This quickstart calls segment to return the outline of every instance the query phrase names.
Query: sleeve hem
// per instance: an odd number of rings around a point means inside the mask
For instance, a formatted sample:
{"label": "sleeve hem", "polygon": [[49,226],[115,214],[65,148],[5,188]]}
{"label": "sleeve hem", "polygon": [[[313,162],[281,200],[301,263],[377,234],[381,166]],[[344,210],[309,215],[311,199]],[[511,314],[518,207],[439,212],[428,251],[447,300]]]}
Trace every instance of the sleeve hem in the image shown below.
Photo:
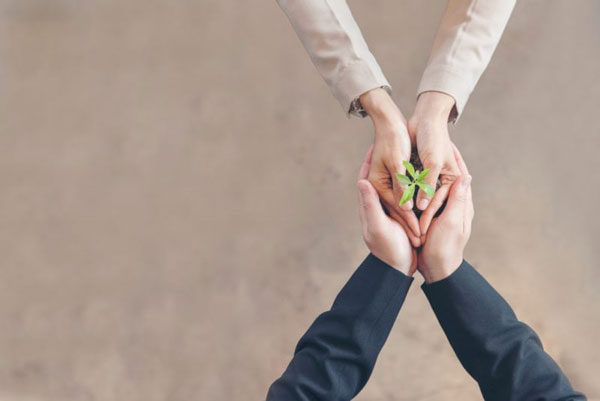
{"label": "sleeve hem", "polygon": [[376,256],[374,254],[370,253],[367,257],[365,261],[372,265],[376,266],[387,274],[395,276],[402,280],[410,280],[411,282],[415,279],[412,277],[407,275],[401,271],[389,265],[385,262],[380,259]]}
{"label": "sleeve hem", "polygon": [[445,93],[453,97],[455,101],[455,105],[449,119],[449,122],[457,122],[465,107],[472,90],[470,81],[459,73],[449,67],[443,66],[434,67],[427,68],[423,75],[417,91],[417,96],[424,92],[435,91]]}
{"label": "sleeve hem", "polygon": [[348,116],[350,116],[352,102],[364,93],[377,88],[384,87],[391,94],[391,86],[381,71],[373,71],[372,67],[365,61],[357,61],[345,67],[338,78],[331,87],[334,95]]}
{"label": "sleeve hem", "polygon": [[370,315],[373,322],[376,322],[375,314],[379,315],[391,305],[395,305],[398,309],[402,305],[414,278],[406,275],[400,271],[382,261],[372,254],[369,254],[354,273],[335,299],[332,308],[357,308],[361,310],[360,314]]}

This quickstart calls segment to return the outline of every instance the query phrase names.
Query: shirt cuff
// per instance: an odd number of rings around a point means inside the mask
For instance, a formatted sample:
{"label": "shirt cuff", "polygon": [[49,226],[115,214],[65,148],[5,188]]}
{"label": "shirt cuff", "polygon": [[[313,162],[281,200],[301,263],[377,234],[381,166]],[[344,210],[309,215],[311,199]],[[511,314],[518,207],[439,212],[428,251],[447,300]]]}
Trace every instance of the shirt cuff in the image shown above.
{"label": "shirt cuff", "polygon": [[[331,86],[333,93],[349,117],[351,113],[353,101],[363,94],[373,89],[384,87],[391,95],[391,86],[379,68],[375,69],[365,61],[359,61],[350,64],[344,68],[339,77]],[[367,114],[360,113],[353,113],[353,114],[363,117]]]}
{"label": "shirt cuff", "polygon": [[423,75],[417,91],[417,97],[424,92],[435,91],[445,93],[453,97],[456,102],[449,116],[449,122],[455,123],[462,113],[472,91],[471,82],[459,73],[447,67],[441,66],[436,66],[431,68],[427,68]]}

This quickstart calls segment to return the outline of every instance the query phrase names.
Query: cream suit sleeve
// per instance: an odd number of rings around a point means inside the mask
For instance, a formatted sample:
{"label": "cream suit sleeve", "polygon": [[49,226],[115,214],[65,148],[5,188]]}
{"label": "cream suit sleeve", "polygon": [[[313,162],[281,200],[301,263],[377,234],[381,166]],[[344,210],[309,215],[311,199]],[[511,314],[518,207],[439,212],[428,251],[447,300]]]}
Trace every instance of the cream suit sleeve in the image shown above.
{"label": "cream suit sleeve", "polygon": [[[377,87],[384,87],[390,90],[389,84],[366,43],[355,21],[345,0],[277,0],[287,16],[317,69],[345,111],[350,112],[352,102],[362,94]],[[430,58],[419,86],[419,94],[426,91],[438,91],[450,94],[457,101],[453,119],[463,110],[469,96],[488,63],[504,29],[516,0],[450,0],[436,36]]]}
{"label": "cream suit sleeve", "polygon": [[389,84],[374,57],[370,51],[350,10],[345,0],[278,0],[279,4],[289,19],[293,27],[310,56],[314,64],[334,95],[348,114],[352,101],[369,90],[380,87],[385,87],[391,91]]}
{"label": "cream suit sleeve", "polygon": [[471,93],[488,64],[499,41],[517,0],[449,0],[448,5],[435,38],[430,57],[419,86],[418,94],[428,91],[437,91],[447,93],[455,99],[456,104],[450,119],[454,121],[463,110]]}

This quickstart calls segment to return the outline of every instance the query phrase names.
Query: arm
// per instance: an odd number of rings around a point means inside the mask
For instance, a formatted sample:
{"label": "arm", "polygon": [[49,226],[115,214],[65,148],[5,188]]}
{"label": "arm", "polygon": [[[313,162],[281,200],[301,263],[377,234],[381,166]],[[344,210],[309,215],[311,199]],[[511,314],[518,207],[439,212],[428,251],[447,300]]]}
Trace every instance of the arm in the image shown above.
{"label": "arm", "polygon": [[417,200],[417,205],[420,210],[424,210],[420,220],[420,231],[422,235],[426,234],[433,217],[446,198],[451,184],[459,174],[454,158],[448,130],[448,121],[455,121],[462,112],[472,91],[489,63],[517,0],[448,0],[448,5],[438,29],[428,63],[420,82],[415,110],[408,123],[408,130],[413,144],[417,147],[419,156],[425,168],[430,168],[430,173],[425,181],[434,187],[439,177],[442,185],[432,199],[420,190]]}
{"label": "arm", "polygon": [[414,246],[419,246],[421,236],[419,222],[412,208],[412,200],[400,208],[399,204],[404,188],[393,178],[396,172],[405,173],[402,161],[410,159],[411,145],[404,117],[390,96],[391,88],[365,41],[356,22],[353,17],[345,0],[277,0],[284,11],[318,71],[325,81],[345,112],[370,117],[373,123],[375,133],[373,162],[368,178],[378,193],[384,205],[396,220],[400,222],[407,231]]}
{"label": "arm", "polygon": [[432,221],[426,242],[419,255],[418,268],[427,282],[422,287],[442,327],[462,365],[478,383],[485,399],[489,401],[568,400],[585,400],[584,396],[574,391],[563,373],[549,355],[544,352],[540,340],[531,328],[518,320],[510,307],[504,300],[463,258],[463,252],[470,235],[474,212],[468,172],[460,153],[454,147],[456,160],[461,175],[452,186],[447,205],[441,215]]}
{"label": "arm", "polygon": [[515,4],[517,0],[448,0],[448,5],[435,38],[429,60],[418,89],[418,95],[428,91],[442,92],[451,96],[455,101],[454,109],[450,118],[455,120],[463,110],[466,103],[477,82],[488,64],[504,30]]}
{"label": "arm", "polygon": [[518,320],[511,308],[492,286],[464,260],[459,268],[447,278],[428,284],[422,287],[448,339],[461,363],[467,371],[478,383],[485,400],[586,400],[583,395],[574,391],[565,375],[551,357],[544,351],[539,338],[531,328]]}
{"label": "arm", "polygon": [[345,0],[277,0],[280,6],[287,16],[315,66],[346,113],[350,112],[352,102],[362,94],[372,89],[382,87],[391,92],[390,86],[374,57],[371,53]]}
{"label": "arm", "polygon": [[365,241],[372,254],[367,257],[338,295],[331,309],[318,317],[298,343],[293,359],[281,377],[272,384],[267,396],[267,401],[286,400],[316,400],[339,401],[352,399],[362,388],[371,374],[378,355],[386,340],[407,294],[416,268],[416,255],[403,228],[395,221],[385,214],[375,190],[366,179],[371,162],[372,152],[371,148],[360,170],[358,183],[360,204],[359,213]]}
{"label": "arm", "polygon": [[298,342],[293,359],[281,377],[272,384],[267,395],[267,401],[284,400],[322,400],[335,401],[352,399],[365,385],[372,371],[378,355],[385,342],[398,314],[413,279],[386,264],[373,255],[369,255],[356,271],[338,295],[330,310],[320,315]]}

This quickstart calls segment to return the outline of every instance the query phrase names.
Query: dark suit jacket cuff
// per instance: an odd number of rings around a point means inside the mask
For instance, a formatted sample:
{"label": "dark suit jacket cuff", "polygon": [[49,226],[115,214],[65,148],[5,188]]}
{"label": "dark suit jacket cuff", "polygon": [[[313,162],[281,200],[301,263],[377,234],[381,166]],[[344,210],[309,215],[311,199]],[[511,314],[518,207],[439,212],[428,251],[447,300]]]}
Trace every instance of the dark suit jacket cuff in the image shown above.
{"label": "dark suit jacket cuff", "polygon": [[[498,307],[498,303],[504,301],[493,290],[485,280],[467,261],[463,260],[460,266],[449,276],[444,279],[429,284],[424,283],[421,287],[434,311],[441,323],[450,316],[467,316],[480,315],[485,309],[484,305]],[[504,308],[503,304],[500,308]]]}
{"label": "dark suit jacket cuff", "polygon": [[391,309],[399,309],[402,304],[411,285],[414,279],[387,264],[372,254],[369,254],[352,276],[336,298],[332,308],[341,307],[357,307],[363,310],[364,313],[373,314],[378,314],[382,311],[391,307]]}

